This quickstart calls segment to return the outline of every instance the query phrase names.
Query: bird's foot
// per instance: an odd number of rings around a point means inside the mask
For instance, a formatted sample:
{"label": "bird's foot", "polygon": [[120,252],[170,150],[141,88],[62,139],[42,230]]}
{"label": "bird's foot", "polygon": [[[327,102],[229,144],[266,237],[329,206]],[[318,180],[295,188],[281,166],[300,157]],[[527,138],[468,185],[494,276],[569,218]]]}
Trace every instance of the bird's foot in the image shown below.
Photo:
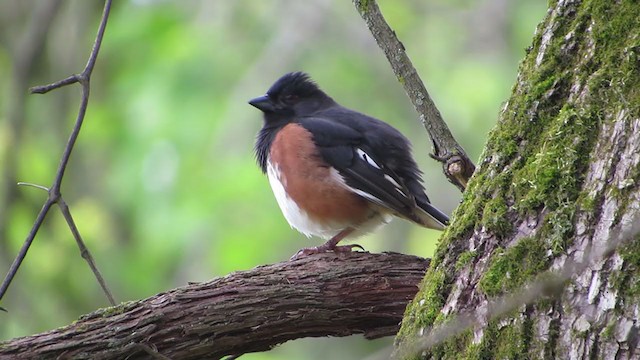
{"label": "bird's foot", "polygon": [[352,252],[355,247],[365,252],[365,250],[362,246],[358,244],[334,246],[329,246],[331,245],[326,243],[319,246],[314,247],[304,248],[300,250],[291,257],[290,260],[296,260],[306,256],[314,254],[327,252],[344,253]]}

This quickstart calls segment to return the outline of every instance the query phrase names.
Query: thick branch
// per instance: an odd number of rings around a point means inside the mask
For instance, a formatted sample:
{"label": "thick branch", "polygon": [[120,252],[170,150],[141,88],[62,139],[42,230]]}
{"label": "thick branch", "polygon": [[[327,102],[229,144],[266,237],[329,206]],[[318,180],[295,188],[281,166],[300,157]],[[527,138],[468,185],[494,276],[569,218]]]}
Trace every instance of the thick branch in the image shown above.
{"label": "thick branch", "polygon": [[131,359],[149,357],[149,348],[171,359],[218,359],[226,355],[263,351],[288,340],[305,337],[361,335],[370,338],[393,335],[397,332],[406,305],[414,296],[429,264],[429,260],[395,253],[375,254],[355,252],[346,254],[324,253],[235,273],[203,283],[193,284],[144,299],[97,311],[84,316],[70,325],[49,332],[0,343],[0,359],[66,358],[81,359]]}
{"label": "thick branch", "polygon": [[431,156],[443,164],[443,170],[450,182],[463,191],[469,179],[475,170],[475,166],[455,139],[443,119],[407,54],[403,45],[399,40],[384,18],[375,0],[352,0],[361,16],[365,21],[376,41],[385,54],[396,76],[403,85],[406,92],[418,113],[431,139],[434,152]]}

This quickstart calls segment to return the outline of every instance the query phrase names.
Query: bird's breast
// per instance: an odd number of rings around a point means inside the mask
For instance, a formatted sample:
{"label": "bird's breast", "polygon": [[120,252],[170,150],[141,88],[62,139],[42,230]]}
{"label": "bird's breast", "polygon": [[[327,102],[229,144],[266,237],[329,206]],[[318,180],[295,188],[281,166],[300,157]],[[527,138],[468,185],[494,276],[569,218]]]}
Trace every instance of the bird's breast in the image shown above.
{"label": "bird's breast", "polygon": [[271,145],[267,165],[267,172],[272,189],[280,207],[289,224],[306,235],[314,235],[328,238],[347,227],[357,227],[371,218],[374,211],[369,202],[351,191],[344,185],[344,181],[335,169],[328,165],[322,158],[313,140],[312,134],[299,124],[292,123],[287,125],[277,133]]}

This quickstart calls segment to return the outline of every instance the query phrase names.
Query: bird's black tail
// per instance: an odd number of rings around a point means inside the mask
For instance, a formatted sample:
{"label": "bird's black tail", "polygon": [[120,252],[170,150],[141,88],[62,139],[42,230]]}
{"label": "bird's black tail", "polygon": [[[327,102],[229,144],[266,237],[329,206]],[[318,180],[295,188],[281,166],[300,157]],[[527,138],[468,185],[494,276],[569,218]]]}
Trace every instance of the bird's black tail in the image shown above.
{"label": "bird's black tail", "polygon": [[420,211],[417,211],[419,217],[421,221],[421,225],[430,228],[438,230],[443,230],[449,223],[449,217],[438,209],[428,202],[422,201],[416,199],[417,204]]}

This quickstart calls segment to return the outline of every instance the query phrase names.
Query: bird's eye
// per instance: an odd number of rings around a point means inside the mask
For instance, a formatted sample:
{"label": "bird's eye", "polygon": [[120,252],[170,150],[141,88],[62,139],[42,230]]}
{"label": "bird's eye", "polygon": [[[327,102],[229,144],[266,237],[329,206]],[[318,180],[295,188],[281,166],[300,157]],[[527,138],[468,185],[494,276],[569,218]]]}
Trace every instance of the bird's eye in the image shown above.
{"label": "bird's eye", "polygon": [[287,104],[292,104],[298,101],[298,96],[291,94],[287,94],[289,95],[285,95],[282,99],[283,102]]}

